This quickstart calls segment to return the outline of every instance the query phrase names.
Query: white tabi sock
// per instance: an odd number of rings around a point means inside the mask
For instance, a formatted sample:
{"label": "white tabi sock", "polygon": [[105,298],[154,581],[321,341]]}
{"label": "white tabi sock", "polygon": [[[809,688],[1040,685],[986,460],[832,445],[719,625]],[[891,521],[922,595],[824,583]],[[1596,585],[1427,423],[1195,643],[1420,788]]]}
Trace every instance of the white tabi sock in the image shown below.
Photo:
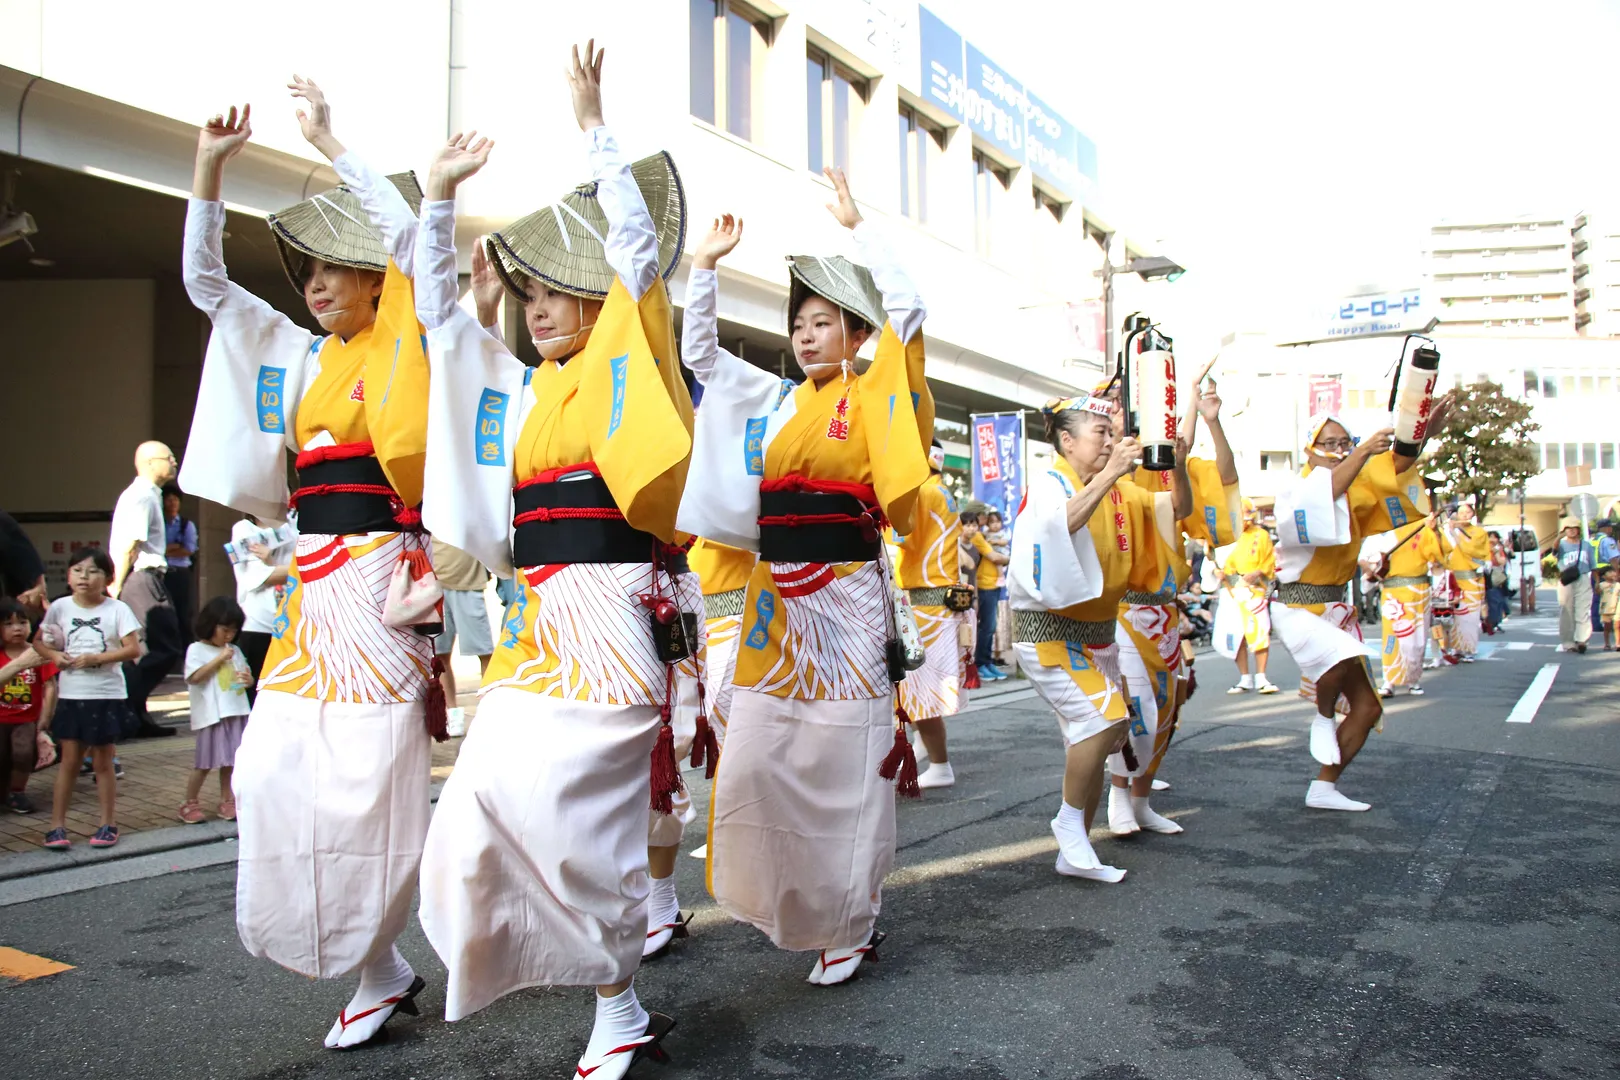
{"label": "white tabi sock", "polygon": [[1132,796],[1131,801],[1135,819],[1142,828],[1158,833],[1169,835],[1179,834],[1185,830],[1176,822],[1159,814],[1150,807],[1148,796]]}
{"label": "white tabi sock", "polygon": [[388,999],[403,994],[413,983],[415,974],[396,948],[392,947],[381,957],[363,966],[359,988],[327,1035],[325,1045],[329,1048],[352,1047],[364,1042],[376,1035],[395,1010],[393,1006],[378,1007]]}
{"label": "white tabi sock", "polygon": [[1056,869],[1061,874],[1112,883],[1121,880],[1125,875],[1125,871],[1101,863],[1089,841],[1082,811],[1063,802],[1057,816],[1051,821],[1051,828],[1059,844],[1060,851],[1056,863]]}
{"label": "white tabi sock", "polygon": [[[646,1035],[650,1016],[638,1001],[633,984],[614,997],[595,996],[595,1020],[591,1036],[585,1052],[580,1061],[580,1070],[587,1070],[601,1066],[610,1052],[634,1043]],[[632,1055],[626,1052],[622,1059],[627,1063]]]}
{"label": "white tabi sock", "polygon": [[1108,790],[1108,816],[1110,831],[1117,836],[1129,835],[1140,831],[1141,826],[1133,811],[1133,801],[1129,796],[1129,789],[1110,783]]}
{"label": "white tabi sock", "polygon": [[1309,808],[1357,812],[1369,810],[1371,804],[1350,799],[1337,790],[1336,783],[1318,780],[1313,780],[1309,786],[1305,802]]}
{"label": "white tabi sock", "polygon": [[1337,726],[1334,718],[1318,714],[1313,718],[1310,733],[1310,750],[1313,758],[1323,765],[1340,765],[1340,750],[1337,738]]}
{"label": "white tabi sock", "polygon": [[853,948],[826,949],[821,951],[807,981],[817,985],[828,986],[837,985],[853,977],[860,967],[866,955],[870,950],[875,931],[865,945]]}
{"label": "white tabi sock", "polygon": [[946,788],[954,785],[954,770],[950,762],[940,763],[931,762],[918,778],[919,788]]}
{"label": "white tabi sock", "polygon": [[649,932],[658,927],[674,923],[679,917],[680,912],[676,888],[676,877],[672,874],[665,878],[650,878],[650,887],[648,903],[649,918],[648,923]]}
{"label": "white tabi sock", "polygon": [[1238,685],[1245,689],[1254,689],[1256,684],[1254,675],[1250,674],[1244,674],[1240,679]]}

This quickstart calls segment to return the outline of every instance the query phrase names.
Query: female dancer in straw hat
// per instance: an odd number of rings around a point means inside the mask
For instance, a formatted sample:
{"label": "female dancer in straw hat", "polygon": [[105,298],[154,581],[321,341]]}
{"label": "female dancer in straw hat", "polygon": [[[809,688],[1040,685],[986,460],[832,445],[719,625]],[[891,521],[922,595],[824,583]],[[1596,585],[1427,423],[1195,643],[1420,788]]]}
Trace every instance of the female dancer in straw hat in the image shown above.
{"label": "female dancer in straw hat", "polygon": [[421,497],[428,386],[409,280],[415,231],[414,178],[384,180],[345,150],[331,134],[329,110],[317,85],[294,77],[293,92],[308,104],[298,115],[305,134],[333,163],[345,186],[271,216],[270,225],[289,276],[326,334],[314,336],[228,280],[221,251],[223,167],[250,139],[249,108],[216,117],[201,129],[185,234],[183,273],[189,297],[213,322],[181,483],[187,491],[272,521],[287,513],[286,450],[296,451],[300,488],[290,495],[301,526],[286,600],[276,620],[252,715],[235,762],[239,839],[237,910],[238,931],[248,950],[308,976],[331,978],[359,970],[360,986],[325,1038],[327,1047],[352,1047],[371,1039],[396,1010],[412,1012],[423,985],[393,945],[407,920],[429,814],[430,735],[423,704],[434,681],[431,640],[386,610],[391,580],[407,584],[426,557],[415,509]]}
{"label": "female dancer in straw hat", "polygon": [[1126,871],[1100,863],[1086,835],[1101,796],[1104,760],[1127,743],[1127,720],[1133,727],[1142,719],[1122,677],[1117,641],[1121,602],[1128,592],[1155,592],[1171,576],[1181,543],[1177,520],[1186,517],[1190,496],[1185,470],[1185,440],[1179,440],[1174,492],[1150,492],[1131,481],[1142,451],[1137,439],[1115,435],[1116,404],[1102,396],[1085,394],[1047,404],[1046,434],[1058,456],[1050,470],[1032,476],[1014,536],[1009,582],[1019,666],[1056,713],[1066,749],[1062,797],[1052,828],[1059,843],[1058,873],[1109,883],[1121,881]]}
{"label": "female dancer in straw hat", "polygon": [[[934,405],[923,372],[922,301],[857,208],[842,173],[828,170],[837,198],[829,210],[853,235],[867,269],[839,258],[794,257],[790,263],[791,338],[806,381],[795,388],[718,347],[715,265],[741,238],[743,224],[727,215],[697,247],[688,292],[682,355],[704,386],[688,491],[681,508],[681,528],[761,555],[747,586],[725,752],[713,790],[707,864],[710,890],[724,911],[763,930],[780,949],[817,951],[809,981],[825,986],[848,980],[876,945],[880,890],[895,851],[894,788],[882,777],[906,769],[911,747],[896,723],[889,643],[895,639],[891,572],[886,569],[881,530],[885,518],[902,534],[912,531],[917,492],[927,479]],[[862,374],[857,349],[876,335],[876,358]]]}
{"label": "female dancer in straw hat", "polygon": [[[1279,600],[1271,605],[1272,628],[1302,670],[1300,694],[1317,705],[1310,735],[1311,753],[1322,767],[1305,796],[1308,808],[1365,812],[1371,805],[1347,797],[1337,790],[1337,781],[1382,716],[1382,705],[1369,676],[1356,610],[1345,595],[1365,537],[1401,526],[1425,513],[1419,504],[1426,501],[1413,457],[1393,452],[1393,429],[1382,430],[1356,445],[1342,422],[1328,413],[1314,419],[1304,444],[1305,468],[1277,497]],[[1448,404],[1436,402],[1428,430],[1441,427]],[[1334,720],[1342,697],[1349,709],[1341,723]]]}
{"label": "female dancer in straw hat", "polygon": [[[1182,832],[1184,827],[1151,809],[1152,783],[1167,751],[1190,686],[1190,665],[1181,655],[1180,612],[1175,599],[1191,575],[1179,543],[1170,551],[1166,578],[1156,590],[1128,590],[1121,602],[1116,638],[1120,667],[1129,695],[1137,702],[1142,731],[1133,724],[1130,737],[1137,767],[1131,768],[1121,753],[1110,756],[1109,829],[1116,835],[1128,835],[1143,830],[1172,835]],[[1136,468],[1131,480],[1146,491],[1175,494],[1178,534],[1221,547],[1234,541],[1241,501],[1235,460],[1220,421],[1221,402],[1213,380],[1198,382],[1181,429],[1181,440],[1190,446],[1196,432],[1196,420],[1202,415],[1210,431],[1216,460],[1185,457],[1185,470],[1162,472]],[[1123,434],[1123,415],[1116,412],[1116,437]],[[1184,478],[1189,490],[1176,494],[1175,485]]]}
{"label": "female dancer in straw hat", "polygon": [[620,1078],[640,1056],[662,1056],[657,1044],[675,1021],[643,1010],[632,985],[647,930],[649,802],[669,813],[680,785],[669,734],[681,629],[669,550],[690,448],[691,402],[679,375],[666,282],[681,253],[685,209],[678,176],[665,153],[628,165],[603,121],[600,86],[603,56],[592,43],[573,56],[568,82],[595,178],[559,201],[490,238],[488,255],[524,312],[544,362],[529,370],[457,306],[454,200],[458,184],[483,163],[465,153],[431,173],[418,254],[418,305],[434,370],[425,515],[429,529],[501,574],[515,572],[517,589],[486,675],[481,709],[438,804],[423,856],[421,921],[448,970],[446,1019],[457,1021],[516,989],[540,984],[596,986],[596,1021],[578,1069],[596,1080]]}

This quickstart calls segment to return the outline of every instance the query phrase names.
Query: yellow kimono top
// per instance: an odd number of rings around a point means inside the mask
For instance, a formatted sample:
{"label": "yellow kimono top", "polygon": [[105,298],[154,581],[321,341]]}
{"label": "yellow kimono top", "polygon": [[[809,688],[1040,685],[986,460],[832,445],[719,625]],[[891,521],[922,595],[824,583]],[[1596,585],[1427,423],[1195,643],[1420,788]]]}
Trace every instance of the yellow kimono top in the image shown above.
{"label": "yellow kimono top", "polygon": [[[1217,465],[1211,460],[1189,457],[1187,467],[1193,499],[1193,511],[1178,523],[1182,532],[1213,547],[1223,547],[1234,542],[1242,522],[1240,485],[1226,485],[1221,482]],[[1160,472],[1138,467],[1131,478],[1135,484],[1151,492],[1170,492],[1172,488],[1172,472]]]}
{"label": "yellow kimono top", "polygon": [[[545,361],[531,380],[536,398],[516,441],[512,474],[518,484],[545,471],[594,463],[628,524],[669,544],[675,540],[675,517],[689,460],[693,414],[689,393],[678,373],[671,313],[664,281],[659,277],[637,303],[615,278],[585,349],[563,363]],[[485,687],[508,680],[520,688],[545,695],[614,704],[655,704],[664,698],[660,672],[642,662],[651,649],[625,645],[614,663],[608,653],[586,665],[574,653],[579,639],[588,638],[599,651],[622,624],[590,626],[586,608],[560,623],[554,610],[543,633],[536,631],[542,600],[525,587],[507,611],[500,640],[485,675]],[[518,568],[519,577],[537,589],[558,569],[554,567]],[[564,592],[548,593],[544,603],[567,606]],[[560,570],[593,570],[569,565]]]}
{"label": "yellow kimono top", "polygon": [[1224,574],[1241,576],[1258,571],[1267,579],[1274,578],[1276,573],[1276,559],[1275,548],[1268,531],[1263,526],[1253,525],[1245,529],[1228,555],[1223,570]]}
{"label": "yellow kimono top", "polygon": [[[835,376],[818,387],[808,379],[793,391],[794,411],[765,448],[763,476],[766,482],[790,476],[871,485],[886,518],[902,536],[912,531],[919,490],[931,476],[926,452],[933,435],[934,403],[924,375],[924,338],[918,331],[904,344],[886,322],[870,369],[847,380]],[[851,630],[853,636],[839,637],[835,628],[851,621],[832,612],[841,603],[871,615],[867,605],[888,605],[886,594],[850,579],[868,569],[881,581],[881,569],[868,562],[833,563],[813,574],[760,560],[753,569],[744,603],[743,637],[736,666],[735,686],[783,697],[850,700],[886,696],[890,691],[882,656],[884,636],[873,645],[870,632]],[[805,631],[790,630],[787,602],[804,605]],[[842,597],[819,594],[834,586]]]}
{"label": "yellow kimono top", "polygon": [[1433,529],[1425,527],[1391,551],[1389,557],[1387,578],[1420,577],[1426,580],[1421,587],[1426,588],[1431,565],[1445,562],[1440,538]]}
{"label": "yellow kimono top", "polygon": [[752,552],[730,547],[710,540],[698,538],[688,553],[688,562],[692,571],[698,574],[703,596],[709,596],[745,589],[758,557]]}
{"label": "yellow kimono top", "polygon": [[959,546],[962,529],[958,505],[938,473],[933,473],[918,491],[911,532],[904,535],[894,534],[899,552],[896,569],[898,585],[903,589],[944,587],[960,583]]}
{"label": "yellow kimono top", "polygon": [[[1419,506],[1410,493],[1420,487],[1415,465],[1399,477],[1394,472],[1392,451],[1370,458],[1346,492],[1350,510],[1351,538],[1348,543],[1330,546],[1317,546],[1297,580],[1306,584],[1329,586],[1345,586],[1356,572],[1361,547],[1365,537],[1396,528],[1425,515],[1428,506]],[[1308,476],[1312,470],[1308,464],[1300,475]],[[1323,605],[1304,605],[1315,611]]]}
{"label": "yellow kimono top", "polygon": [[1477,525],[1459,525],[1454,527],[1459,539],[1449,541],[1450,551],[1444,561],[1448,570],[1452,572],[1480,572],[1489,561],[1489,537],[1485,529]]}
{"label": "yellow kimono top", "polygon": [[371,442],[393,488],[409,508],[421,503],[427,422],[428,369],[420,325],[416,319],[412,282],[390,261],[387,268],[375,323],[346,341],[332,334],[320,346],[318,372],[306,388],[292,422],[298,446],[306,447],[324,431],[338,444]]}

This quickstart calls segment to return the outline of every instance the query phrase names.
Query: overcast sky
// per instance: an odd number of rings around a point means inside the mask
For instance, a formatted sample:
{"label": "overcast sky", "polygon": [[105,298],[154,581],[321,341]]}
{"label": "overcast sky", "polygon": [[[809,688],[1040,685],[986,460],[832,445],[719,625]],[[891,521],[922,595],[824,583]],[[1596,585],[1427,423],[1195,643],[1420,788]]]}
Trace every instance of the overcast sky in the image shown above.
{"label": "overcast sky", "polygon": [[1395,287],[1416,282],[1426,225],[1435,218],[1476,212],[1567,212],[1620,203],[1620,89],[1620,1],[1542,0],[1538,3],[1366,0],[1346,4],[1114,0],[923,0],[933,10],[1098,142],[1104,204],[1132,235],[1153,242],[1191,270],[1181,281],[1135,294],[1160,317],[1177,320],[1177,343],[1210,350],[1227,330],[1269,328],[1307,306],[1364,284]]}

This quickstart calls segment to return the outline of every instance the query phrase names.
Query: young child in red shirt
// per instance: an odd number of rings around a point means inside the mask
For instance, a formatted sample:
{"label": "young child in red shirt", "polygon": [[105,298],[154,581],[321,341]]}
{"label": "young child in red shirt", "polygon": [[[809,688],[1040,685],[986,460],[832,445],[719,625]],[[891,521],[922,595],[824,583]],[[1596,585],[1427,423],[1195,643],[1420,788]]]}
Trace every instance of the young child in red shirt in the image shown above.
{"label": "young child in red shirt", "polygon": [[30,645],[32,627],[25,609],[13,598],[0,596],[0,777],[5,783],[6,804],[14,813],[29,814],[35,809],[24,790],[37,760],[37,733],[48,729],[56,703],[56,668]]}

